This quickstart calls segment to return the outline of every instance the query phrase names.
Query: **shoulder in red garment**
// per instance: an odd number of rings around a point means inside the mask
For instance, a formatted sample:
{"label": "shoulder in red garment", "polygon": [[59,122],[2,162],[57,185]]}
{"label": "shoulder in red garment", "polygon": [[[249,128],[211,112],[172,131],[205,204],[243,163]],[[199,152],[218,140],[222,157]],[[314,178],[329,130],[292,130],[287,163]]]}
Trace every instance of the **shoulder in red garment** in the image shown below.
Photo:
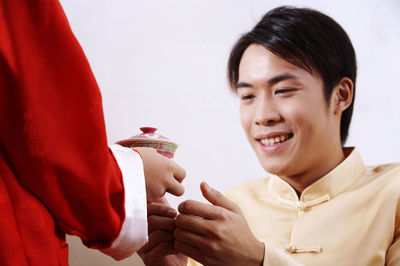
{"label": "shoulder in red garment", "polygon": [[73,34],[58,0],[16,0],[10,1],[0,0],[0,93],[0,147],[1,151],[0,180],[2,186],[0,190],[0,210],[4,218],[0,219],[1,230],[0,239],[0,265],[8,265],[9,257],[15,262],[9,265],[67,265],[67,250],[64,238],[65,233],[79,235],[89,246],[105,248],[109,246],[120,231],[125,216],[124,209],[124,189],[120,170],[108,148],[101,105],[101,96],[92,72],[84,54]]}

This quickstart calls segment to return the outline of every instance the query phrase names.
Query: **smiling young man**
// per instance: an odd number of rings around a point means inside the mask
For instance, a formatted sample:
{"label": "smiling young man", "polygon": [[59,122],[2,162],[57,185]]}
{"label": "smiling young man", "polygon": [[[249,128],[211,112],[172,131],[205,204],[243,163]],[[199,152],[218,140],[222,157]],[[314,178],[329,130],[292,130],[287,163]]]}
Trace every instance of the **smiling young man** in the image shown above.
{"label": "smiling young man", "polygon": [[293,187],[299,194],[308,186],[313,183],[343,161],[344,157],[340,139],[340,120],[342,112],[352,103],[353,83],[348,77],[343,77],[333,89],[329,101],[325,101],[324,97],[323,82],[317,71],[311,73],[301,67],[297,67],[266,49],[260,44],[250,44],[243,54],[239,67],[239,79],[234,87],[240,98],[240,114],[242,124],[249,141],[256,153],[264,169],[279,176]]}
{"label": "smiling young man", "polygon": [[204,196],[213,205],[192,201],[185,201],[179,207],[180,214],[175,218],[175,213],[165,204],[154,204],[149,209],[149,244],[139,252],[146,264],[178,265],[187,263],[185,255],[207,265],[400,265],[400,164],[392,164],[370,167],[365,166],[357,149],[342,147],[346,140],[353,109],[356,74],[356,59],[353,47],[345,31],[331,18],[315,10],[281,7],[268,12],[253,30],[241,37],[232,50],[228,65],[228,77],[232,90],[240,97],[240,117],[245,133],[262,166],[271,175],[265,179],[254,180],[230,189],[224,196],[204,183],[200,186]]}

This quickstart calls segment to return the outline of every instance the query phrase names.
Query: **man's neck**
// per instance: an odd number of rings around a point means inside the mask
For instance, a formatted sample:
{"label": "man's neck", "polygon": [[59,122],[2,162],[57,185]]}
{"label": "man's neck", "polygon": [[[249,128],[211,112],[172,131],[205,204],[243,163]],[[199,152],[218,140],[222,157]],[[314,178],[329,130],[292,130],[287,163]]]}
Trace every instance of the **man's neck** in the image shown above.
{"label": "man's neck", "polygon": [[307,172],[294,175],[290,176],[280,176],[283,180],[287,182],[296,192],[299,198],[300,198],[302,192],[309,186],[315,182],[323,177],[340,164],[345,158],[342,148],[338,149],[334,154],[330,154],[329,159],[326,159],[324,164],[319,164],[312,168],[312,170]]}

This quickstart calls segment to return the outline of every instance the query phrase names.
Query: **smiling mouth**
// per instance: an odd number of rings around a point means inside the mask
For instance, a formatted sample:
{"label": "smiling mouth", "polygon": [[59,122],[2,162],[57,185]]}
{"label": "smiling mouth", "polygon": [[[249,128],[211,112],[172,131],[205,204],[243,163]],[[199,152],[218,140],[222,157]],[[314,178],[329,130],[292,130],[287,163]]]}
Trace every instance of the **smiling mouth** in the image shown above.
{"label": "smiling mouth", "polygon": [[287,134],[273,137],[261,139],[258,139],[263,145],[268,146],[272,146],[277,145],[286,141],[293,137],[293,134],[291,133],[289,134]]}

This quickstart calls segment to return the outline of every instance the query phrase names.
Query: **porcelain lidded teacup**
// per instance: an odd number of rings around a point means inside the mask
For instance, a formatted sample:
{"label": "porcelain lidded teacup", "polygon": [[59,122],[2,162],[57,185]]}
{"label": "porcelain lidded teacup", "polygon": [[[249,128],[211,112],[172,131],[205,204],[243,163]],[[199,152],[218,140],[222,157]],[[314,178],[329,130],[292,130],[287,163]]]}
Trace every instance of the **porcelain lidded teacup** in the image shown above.
{"label": "porcelain lidded teacup", "polygon": [[156,133],[157,128],[151,127],[142,127],[139,129],[143,132],[127,139],[116,142],[116,143],[125,147],[133,148],[138,147],[148,147],[156,149],[158,153],[159,153],[169,158],[173,158],[176,150],[178,146],[176,142],[169,139],[161,135]]}

